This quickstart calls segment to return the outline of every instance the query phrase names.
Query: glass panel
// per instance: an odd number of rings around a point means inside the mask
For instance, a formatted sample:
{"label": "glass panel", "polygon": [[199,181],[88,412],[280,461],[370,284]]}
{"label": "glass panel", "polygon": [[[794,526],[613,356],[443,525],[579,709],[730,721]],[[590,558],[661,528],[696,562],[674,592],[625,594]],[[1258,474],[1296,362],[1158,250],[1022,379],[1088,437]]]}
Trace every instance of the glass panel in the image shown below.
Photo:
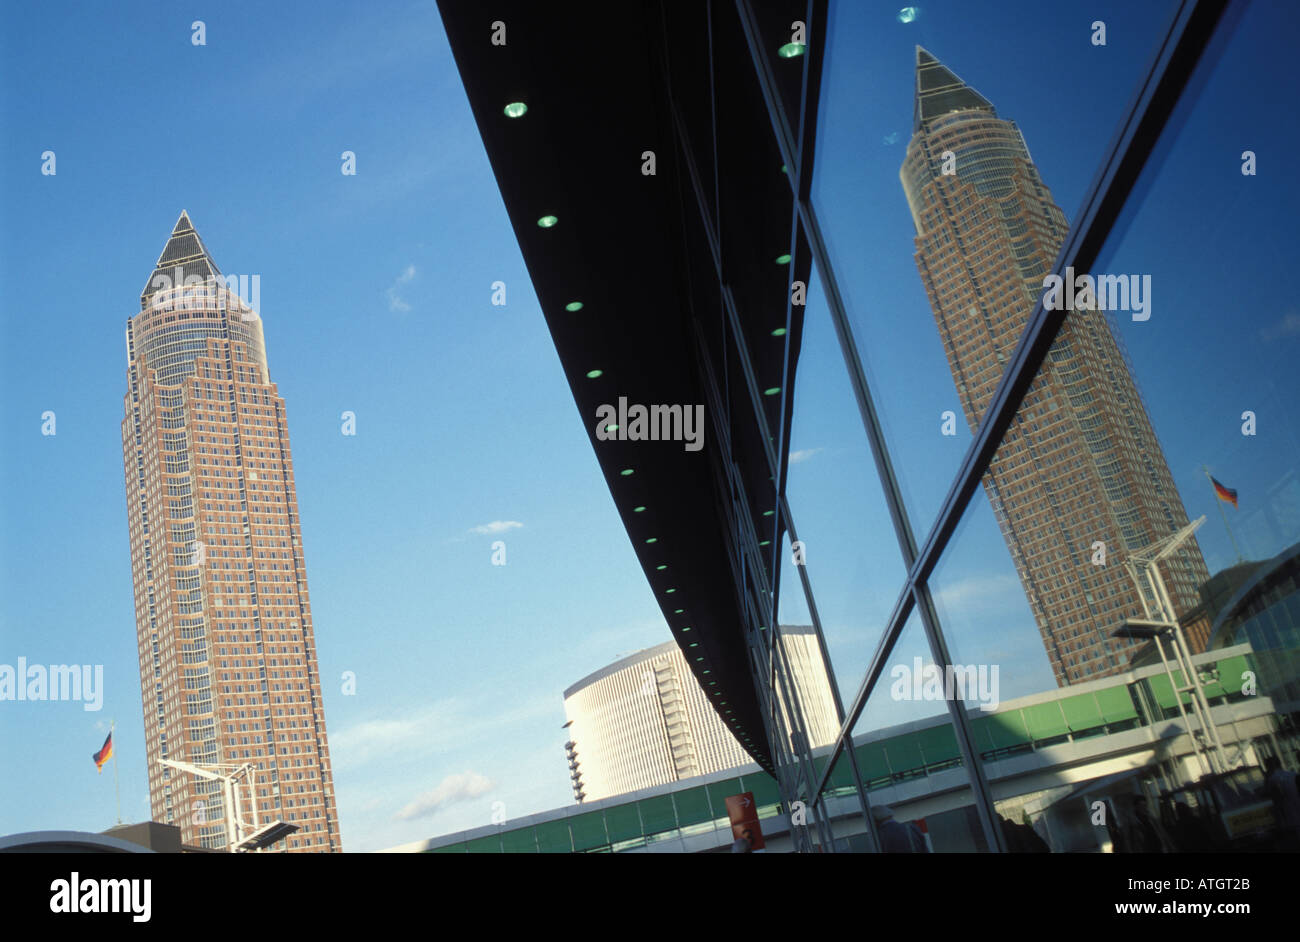
{"label": "glass panel", "polygon": [[[855,753],[876,824],[877,837],[887,852],[969,852],[985,850],[987,846],[977,816],[967,774],[961,764],[943,685],[934,681],[935,671],[919,614],[913,611],[854,730]],[[837,840],[843,835],[853,850],[865,845],[852,837],[862,831],[861,812],[835,824]],[[836,770],[847,762],[842,757]]]}
{"label": "glass panel", "polygon": [[949,644],[959,663],[1001,669],[996,711],[980,721],[982,759],[1015,850],[1040,850],[1024,825],[1056,851],[1243,850],[1293,847],[1286,804],[1273,804],[1285,770],[1265,787],[1266,763],[1297,767],[1297,551],[1300,534],[1300,424],[1292,407],[1297,336],[1292,296],[1280,273],[1289,270],[1292,221],[1300,208],[1300,186],[1290,173],[1251,173],[1250,154],[1287,151],[1296,131],[1275,121],[1291,104],[1285,66],[1287,15],[1264,7],[1249,7],[1181,108],[1093,271],[1071,277],[1072,310],[932,581]]}
{"label": "glass panel", "polygon": [[521,829],[505,832],[502,836],[502,845],[505,853],[537,853],[537,839],[533,826]]}
{"label": "glass panel", "polygon": [[535,828],[539,850],[543,853],[569,853],[573,852],[573,847],[567,821],[559,821],[539,824]]}
{"label": "glass panel", "polygon": [[677,793],[673,796],[676,809],[676,813],[679,824],[683,827],[712,820],[712,816],[709,806],[706,789],[702,786]]}
{"label": "glass panel", "polygon": [[607,831],[611,844],[638,838],[642,835],[641,823],[635,804],[629,804],[605,808],[604,813]]}
{"label": "glass panel", "polygon": [[739,778],[734,778],[711,784],[706,786],[714,819],[728,820],[728,813],[724,802],[727,797],[743,793],[747,789],[741,788],[741,782]]}
{"label": "glass panel", "polygon": [[676,830],[677,826],[676,817],[671,794],[642,800],[637,803],[640,812],[645,834],[650,835],[660,832]]}
{"label": "glass panel", "polygon": [[[781,560],[779,619],[783,632],[806,631],[810,657],[814,662],[819,652],[801,579],[801,564],[809,580],[842,700],[848,701],[866,668],[906,574],[845,365],[824,298],[819,277],[811,276],[794,400],[786,493],[801,546],[788,546]],[[804,708],[810,722],[809,737],[814,747],[833,742],[840,726],[833,699],[818,709],[818,696],[804,697]]]}
{"label": "glass panel", "polygon": [[[1176,4],[1171,0],[1142,4],[1074,0],[1046,5],[1030,1],[889,8],[842,0],[831,3],[812,195],[918,539],[928,529],[1031,311],[1066,233],[1070,214],[1079,206]],[[1033,68],[1033,49],[1071,50],[1069,68]],[[1106,23],[1105,45],[1095,45],[1090,23]]]}
{"label": "glass panel", "polygon": [[603,814],[599,811],[572,817],[569,822],[576,851],[581,851],[605,845],[609,842],[606,834]]}

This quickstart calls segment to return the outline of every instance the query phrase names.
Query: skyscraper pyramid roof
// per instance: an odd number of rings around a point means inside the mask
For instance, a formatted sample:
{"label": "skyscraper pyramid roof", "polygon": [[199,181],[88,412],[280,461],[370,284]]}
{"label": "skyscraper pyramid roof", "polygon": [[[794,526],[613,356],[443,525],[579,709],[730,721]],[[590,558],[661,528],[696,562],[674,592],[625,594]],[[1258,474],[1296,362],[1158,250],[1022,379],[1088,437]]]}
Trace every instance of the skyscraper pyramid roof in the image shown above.
{"label": "skyscraper pyramid roof", "polygon": [[[220,276],[220,271],[201,240],[186,211],[182,211],[157,261],[155,269],[147,281],[141,296],[141,309],[148,307],[152,297],[158,290],[176,286],[193,275],[203,279]],[[179,276],[176,271],[177,267],[181,269]]]}
{"label": "skyscraper pyramid roof", "polygon": [[941,115],[954,111],[974,109],[996,114],[991,103],[964,82],[926,50],[918,45],[916,49],[916,86],[914,110],[914,131],[920,130],[923,124]]}

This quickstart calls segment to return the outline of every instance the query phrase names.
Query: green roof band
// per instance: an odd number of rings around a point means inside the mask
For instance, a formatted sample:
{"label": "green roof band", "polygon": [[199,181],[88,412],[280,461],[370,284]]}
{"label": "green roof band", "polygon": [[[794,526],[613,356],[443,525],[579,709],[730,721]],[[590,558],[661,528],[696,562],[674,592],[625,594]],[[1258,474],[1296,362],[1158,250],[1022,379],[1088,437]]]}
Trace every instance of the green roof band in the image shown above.
{"label": "green roof band", "polygon": [[503,110],[505,115],[509,118],[518,118],[523,116],[527,112],[528,108],[526,104],[522,102],[513,102],[506,105]]}

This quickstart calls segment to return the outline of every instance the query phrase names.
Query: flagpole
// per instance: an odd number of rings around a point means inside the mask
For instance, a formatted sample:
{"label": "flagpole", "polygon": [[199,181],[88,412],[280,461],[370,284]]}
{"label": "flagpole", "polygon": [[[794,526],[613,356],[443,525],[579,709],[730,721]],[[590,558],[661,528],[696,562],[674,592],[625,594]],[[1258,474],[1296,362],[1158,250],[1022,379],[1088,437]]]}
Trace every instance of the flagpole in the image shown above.
{"label": "flagpole", "polygon": [[[122,825],[120,798],[120,789],[118,775],[117,752],[116,744],[114,741],[112,749],[112,755],[114,770],[114,774],[117,820],[117,825]],[[115,731],[115,720],[110,720],[110,738]]]}
{"label": "flagpole", "polygon": [[1203,471],[1212,488],[1215,492],[1215,502],[1219,509],[1224,523],[1225,529],[1234,548],[1238,564],[1244,562],[1243,556],[1232,532],[1227,518],[1226,513],[1223,509],[1223,501],[1219,496],[1212,477],[1209,472],[1207,466],[1203,465]]}

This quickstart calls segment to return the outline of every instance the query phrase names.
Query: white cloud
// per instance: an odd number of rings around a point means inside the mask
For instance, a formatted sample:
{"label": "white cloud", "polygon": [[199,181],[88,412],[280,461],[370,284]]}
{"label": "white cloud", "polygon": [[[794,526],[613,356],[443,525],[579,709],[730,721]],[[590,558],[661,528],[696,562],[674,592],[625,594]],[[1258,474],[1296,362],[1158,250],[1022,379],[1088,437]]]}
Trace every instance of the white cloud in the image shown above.
{"label": "white cloud", "polygon": [[1288,311],[1276,324],[1261,330],[1261,335],[1267,342],[1287,336],[1300,334],[1300,314],[1295,311]]}
{"label": "white cloud", "polygon": [[398,293],[400,286],[410,283],[416,275],[415,265],[408,265],[396,279],[394,283],[388,290],[389,310],[396,312],[405,312],[411,309],[410,305]]}
{"label": "white cloud", "polygon": [[[445,699],[417,709],[406,711],[400,719],[379,718],[359,721],[330,734],[330,747],[335,769],[363,767],[378,762],[390,762],[395,759],[412,762],[491,739],[502,732],[545,716],[563,715],[558,696],[547,696],[514,706],[500,713],[490,713],[484,704],[473,704],[454,699]],[[484,683],[490,689],[491,681]]]}
{"label": "white cloud", "polygon": [[472,527],[469,532],[485,535],[496,534],[523,527],[523,523],[516,521],[502,521],[498,520],[482,525]]}
{"label": "white cloud", "polygon": [[446,776],[436,787],[420,795],[401,809],[394,818],[398,820],[409,820],[432,816],[446,807],[482,796],[496,787],[494,782],[479,773],[468,771]]}
{"label": "white cloud", "polygon": [[1022,583],[1015,573],[996,574],[973,576],[936,588],[933,593],[936,602],[955,615],[984,614],[1012,609],[1016,610],[1025,605]]}
{"label": "white cloud", "polygon": [[814,448],[810,449],[804,449],[790,452],[789,457],[789,463],[792,464],[800,463],[808,460],[823,450],[822,448]]}

